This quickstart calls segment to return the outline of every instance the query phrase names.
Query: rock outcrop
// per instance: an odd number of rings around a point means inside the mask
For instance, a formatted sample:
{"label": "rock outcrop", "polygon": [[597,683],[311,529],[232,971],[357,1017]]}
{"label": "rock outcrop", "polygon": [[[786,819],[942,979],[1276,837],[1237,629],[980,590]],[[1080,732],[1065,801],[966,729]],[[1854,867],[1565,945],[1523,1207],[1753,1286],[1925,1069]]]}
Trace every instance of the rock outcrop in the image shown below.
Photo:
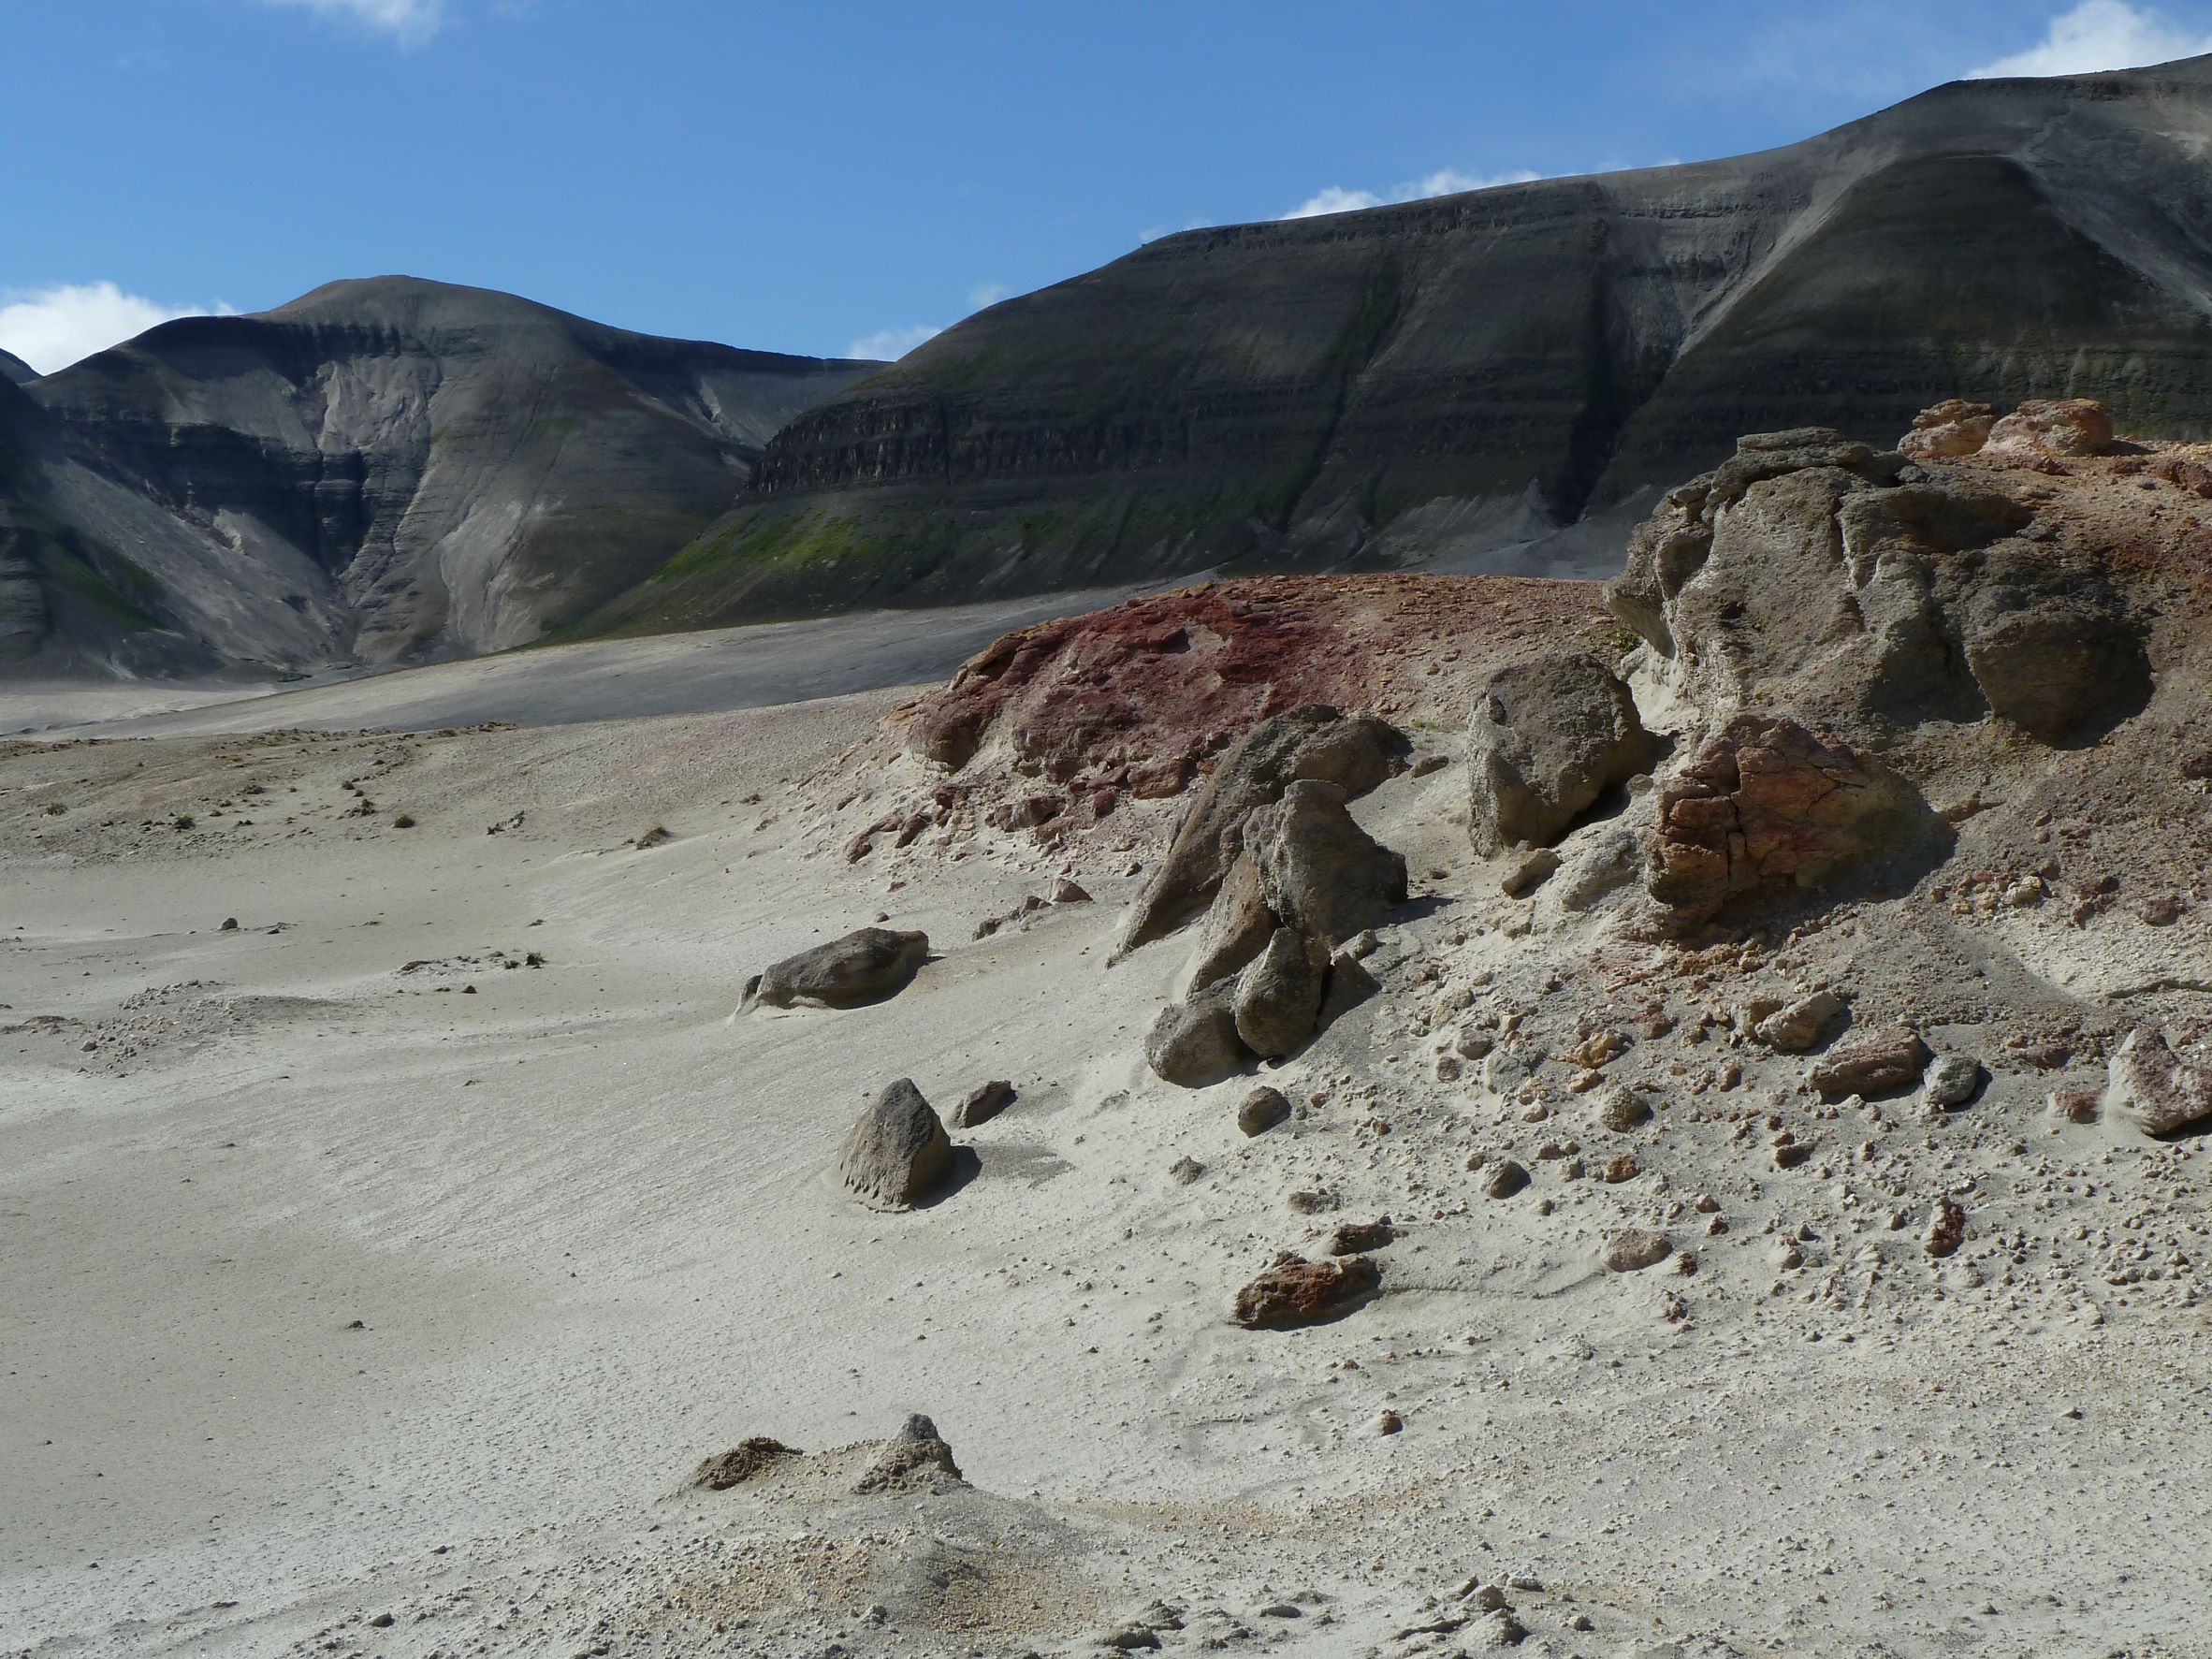
{"label": "rock outcrop", "polygon": [[1501,669],[1476,700],[1469,734],[1473,835],[1477,850],[1491,855],[1521,844],[1550,845],[1610,791],[1650,767],[1662,747],[1642,726],[1630,689],[1601,660],[1583,653],[1559,653]]}
{"label": "rock outcrop", "polygon": [[751,1436],[732,1448],[704,1460],[693,1472],[687,1484],[702,1490],[719,1492],[742,1484],[764,1472],[803,1455],[793,1448],[767,1436]]}
{"label": "rock outcrop", "polygon": [[1243,820],[1240,848],[1219,885],[1202,928],[1185,1004],[1163,1011],[1147,1042],[1147,1055],[1157,1075],[1190,1086],[1216,1081],[1251,1057],[1280,1058],[1296,1053],[1333,1012],[1359,1000],[1374,984],[1356,961],[1341,960],[1334,948],[1375,924],[1407,895],[1404,858],[1378,844],[1349,816],[1343,789],[1332,783],[1303,779],[1290,783],[1275,802],[1251,809]]}
{"label": "rock outcrop", "polygon": [[784,1008],[799,1005],[845,1009],[884,999],[904,988],[928,956],[929,943],[925,933],[869,926],[778,962],[747,984],[743,1006],[757,1004]]}
{"label": "rock outcrop", "polygon": [[850,1129],[839,1151],[838,1178],[849,1192],[870,1207],[893,1211],[910,1208],[939,1188],[952,1172],[952,1147],[942,1122],[911,1080],[902,1079],[887,1086]]}
{"label": "rock outcrop", "polygon": [[2027,458],[2101,456],[2109,452],[2114,443],[2114,427],[2108,409],[2102,401],[2083,399],[2030,400],[1991,425],[1980,454]]}
{"label": "rock outcrop", "polygon": [[1340,800],[1364,793],[1397,770],[1404,747],[1404,735],[1380,719],[1346,715],[1318,704],[1261,721],[1236,742],[1188,806],[1165,856],[1128,914],[1116,953],[1126,953],[1177,928],[1212,900],[1245,836],[1246,822],[1258,809],[1272,807],[1297,782],[1317,782],[1336,786]]}
{"label": "rock outcrop", "polygon": [[[1731,462],[1671,492],[1631,537],[1625,571],[1607,588],[1608,602],[1648,643],[1672,689],[1711,715],[1752,706],[1829,725],[1858,741],[1879,743],[1921,721],[2001,716],[2045,743],[2072,742],[2142,706],[2150,686],[2140,621],[2121,601],[2107,559],[2039,522],[2034,505],[1987,463],[1996,446],[1971,446],[1981,415],[1942,404],[1910,438],[1957,458],[1923,466],[1820,429],[1744,438]],[[2015,446],[2048,441],[2071,455],[2093,443],[2081,429],[2104,421],[2101,405],[2027,405]]]}

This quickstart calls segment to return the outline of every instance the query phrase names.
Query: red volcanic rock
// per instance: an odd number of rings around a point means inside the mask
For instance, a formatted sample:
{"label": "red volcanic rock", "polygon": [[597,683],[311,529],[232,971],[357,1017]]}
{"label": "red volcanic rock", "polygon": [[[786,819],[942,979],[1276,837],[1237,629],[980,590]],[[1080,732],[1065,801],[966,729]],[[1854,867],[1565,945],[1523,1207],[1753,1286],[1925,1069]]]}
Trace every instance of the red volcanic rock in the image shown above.
{"label": "red volcanic rock", "polygon": [[1648,891],[1681,923],[1708,921],[1732,901],[1770,890],[1819,886],[1841,869],[1887,851],[1914,801],[1908,787],[1871,757],[1840,741],[1826,741],[1787,718],[1745,712],[1731,719],[1660,792],[1657,825],[1648,843]]}
{"label": "red volcanic rock", "polygon": [[1013,769],[1063,783],[1128,768],[1126,788],[1141,799],[1177,793],[1231,739],[1260,720],[1315,702],[1348,709],[1427,706],[1457,724],[1464,718],[1466,688],[1499,663],[1547,648],[1600,643],[1605,620],[1587,584],[1479,577],[1375,575],[1329,577],[1273,577],[1208,584],[1128,601],[1104,610],[1039,624],[1003,636],[965,664],[948,686],[921,699],[907,731],[914,751],[957,771],[988,743],[1004,741]]}
{"label": "red volcanic rock", "polygon": [[1273,1264],[1238,1292],[1234,1306],[1235,1321],[1249,1328],[1287,1328],[1326,1319],[1377,1287],[1380,1275],[1378,1265],[1363,1254],[1322,1262],[1309,1262],[1288,1251],[1277,1256]]}

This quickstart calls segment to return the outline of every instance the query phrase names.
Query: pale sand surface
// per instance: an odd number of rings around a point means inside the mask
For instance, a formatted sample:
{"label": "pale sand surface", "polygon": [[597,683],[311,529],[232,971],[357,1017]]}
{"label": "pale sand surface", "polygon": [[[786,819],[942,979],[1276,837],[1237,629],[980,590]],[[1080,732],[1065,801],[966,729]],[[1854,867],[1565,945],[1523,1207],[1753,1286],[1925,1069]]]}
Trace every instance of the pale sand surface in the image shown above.
{"label": "pale sand surface", "polygon": [[825,618],[550,647],[305,685],[108,683],[0,680],[0,734],[65,731],[74,735],[175,735],[247,733],[283,728],[425,730],[493,721],[552,724],[771,706],[940,678],[999,634],[1035,621],[1112,604],[1144,588],[1122,588],[930,609],[868,612]]}
{"label": "pale sand surface", "polygon": [[[1621,1216],[1664,1222],[1691,1192],[1540,1184],[1521,1204],[1469,1204],[1464,1150],[1501,1131],[1434,1083],[1396,994],[1342,1022],[1276,1079],[1332,1101],[1255,1141],[1230,1121],[1248,1080],[1186,1092],[1150,1078],[1139,1044],[1186,954],[1170,944],[1103,969],[1129,878],[1118,854],[1078,871],[1098,899],[971,944],[974,924],[1046,887],[1056,866],[1018,841],[956,863],[851,866],[818,847],[795,781],[866,733],[897,691],[773,709],[446,736],[196,738],[19,750],[0,764],[0,1652],[50,1654],[1071,1653],[1160,1597],[1186,1609],[1169,1645],[1346,1654],[1460,1651],[1449,1591],[1518,1574],[1526,1653],[2200,1653],[2212,1620],[2198,1480],[2212,1437],[2190,1354],[2205,1333],[2194,1304],[1967,1288],[1906,1254],[1870,1273],[1844,1237],[1827,1268],[1770,1293],[1772,1230],[1841,1176],[1778,1186],[1761,1147],[1706,1155],[1734,1226],[1696,1281],[1606,1275],[1595,1254]],[[985,1077],[1012,1079],[1018,1105],[963,1141],[981,1168],[941,1203],[903,1216],[857,1209],[828,1174],[842,1132],[877,1088],[909,1074],[942,1110]],[[698,1458],[759,1433],[813,1451],[890,1433],[910,1410],[932,1413],[975,1491],[852,1500],[827,1461],[818,1488],[670,1496]],[[1377,968],[1415,997],[1419,965],[1493,900],[1495,875],[1466,852],[1457,769],[1385,785],[1360,811],[1442,897],[1388,934]],[[1291,1334],[1233,1328],[1228,1297],[1277,1249],[1387,1209],[1413,1229],[1387,1256],[1387,1296],[1342,1322]],[[884,912],[940,953],[905,994],[867,1010],[729,1015],[749,972]],[[2001,1181],[2013,1133],[1959,1130],[1944,1179]],[[2111,1130],[2067,1129],[2063,1156],[2094,1162]],[[1139,855],[1173,805],[1130,808]],[[1291,1214],[1296,1188],[1337,1193],[1337,1215]],[[1678,1283],[1695,1291],[1695,1319],[1660,1317]],[[347,818],[357,778],[378,809]]]}

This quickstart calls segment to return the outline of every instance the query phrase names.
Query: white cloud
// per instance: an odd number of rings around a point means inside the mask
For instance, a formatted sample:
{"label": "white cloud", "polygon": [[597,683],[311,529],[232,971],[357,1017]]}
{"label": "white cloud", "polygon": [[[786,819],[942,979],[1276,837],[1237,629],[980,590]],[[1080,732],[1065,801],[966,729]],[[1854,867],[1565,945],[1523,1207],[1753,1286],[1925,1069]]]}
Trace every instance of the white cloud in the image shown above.
{"label": "white cloud", "polygon": [[1479,176],[1447,167],[1413,181],[1404,182],[1386,193],[1329,186],[1281,217],[1294,219],[1361,210],[1384,205],[1535,181],[1543,176],[1532,170],[1520,169],[1494,176]]}
{"label": "white cloud", "polygon": [[2212,36],[2186,30],[2154,8],[2134,7],[2124,0],[2082,0],[2081,4],[2052,20],[2042,41],[2034,47],[1970,71],[1968,79],[2065,76],[2142,66],[2212,52]]}
{"label": "white cloud", "polygon": [[184,316],[233,313],[230,307],[218,303],[211,307],[170,307],[124,291],[110,281],[81,284],[60,284],[37,290],[0,290],[0,345],[45,374],[53,372],[167,321]]}
{"label": "white cloud", "polygon": [[261,0],[264,5],[307,10],[321,16],[339,19],[390,35],[403,44],[417,44],[436,35],[445,22],[444,0]]}
{"label": "white cloud", "polygon": [[896,360],[944,330],[936,326],[918,325],[901,328],[887,328],[851,342],[845,355],[850,358]]}
{"label": "white cloud", "polygon": [[972,308],[979,311],[986,308],[1008,297],[1011,291],[1006,284],[995,282],[981,284],[970,291],[968,298]]}

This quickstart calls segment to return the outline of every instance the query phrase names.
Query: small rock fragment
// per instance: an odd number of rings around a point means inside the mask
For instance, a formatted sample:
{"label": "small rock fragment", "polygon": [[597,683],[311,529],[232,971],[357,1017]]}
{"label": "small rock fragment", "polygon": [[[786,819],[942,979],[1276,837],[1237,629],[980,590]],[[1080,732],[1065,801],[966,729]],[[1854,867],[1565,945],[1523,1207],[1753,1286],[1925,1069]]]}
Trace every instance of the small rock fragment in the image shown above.
{"label": "small rock fragment", "polygon": [[1309,1262],[1291,1253],[1282,1253],[1272,1265],[1238,1292],[1234,1303],[1234,1320],[1244,1327],[1278,1329],[1317,1322],[1338,1313],[1378,1287],[1380,1269],[1369,1256],[1350,1256],[1338,1260]]}
{"label": "small rock fragment", "polygon": [[1932,1055],[1916,1033],[1899,1027],[1876,1031],[1834,1050],[1811,1069],[1807,1079],[1824,1099],[1833,1101],[1854,1093],[1870,1098],[1899,1092],[1917,1083]]}
{"label": "small rock fragment", "polygon": [[1627,1132],[1649,1121],[1653,1113],[1643,1099],[1623,1085],[1611,1084],[1600,1091],[1596,1098],[1599,1118],[1606,1128],[1615,1132]]}
{"label": "small rock fragment", "polygon": [[1384,1436],[1393,1435],[1402,1432],[1404,1425],[1402,1418],[1396,1411],[1386,1408],[1381,1412],[1377,1420],[1377,1433]]}
{"label": "small rock fragment", "polygon": [[1527,1169],[1516,1160],[1506,1158],[1490,1165],[1479,1186],[1485,1197],[1494,1200],[1508,1199],[1529,1186],[1530,1176]]}
{"label": "small rock fragment", "polygon": [[1946,1199],[1939,1202],[1930,1220],[1922,1244],[1928,1257],[1939,1259],[1948,1257],[1959,1247],[1964,1236],[1965,1215],[1963,1209],[1952,1200]]}
{"label": "small rock fragment", "polygon": [[1981,1085],[1984,1074],[1982,1065],[1971,1055],[1945,1054],[1937,1056],[1924,1076],[1922,1095],[1923,1102],[1929,1110],[1945,1111],[1966,1103]]}
{"label": "small rock fragment", "polygon": [[1335,1230],[1328,1246],[1328,1254],[1338,1257],[1367,1252],[1384,1247],[1394,1242],[1399,1235],[1396,1228],[1386,1218],[1374,1222],[1340,1224]]}
{"label": "small rock fragment", "polygon": [[1465,1634],[1468,1649],[1475,1651],[1499,1651],[1519,1646],[1526,1637],[1528,1633],[1510,1609],[1501,1608],[1485,1614],[1467,1628]]}
{"label": "small rock fragment", "polygon": [[1629,1230],[1617,1234],[1608,1244],[1604,1257],[1605,1265],[1612,1272],[1623,1273],[1640,1271],[1658,1264],[1672,1252],[1671,1242],[1665,1233],[1648,1230]]}
{"label": "small rock fragment", "polygon": [[1281,1091],[1270,1085],[1258,1085],[1246,1094],[1238,1110],[1237,1121],[1240,1130],[1247,1136],[1257,1136],[1281,1124],[1291,1115],[1291,1106]]}
{"label": "small rock fragment", "polygon": [[980,1085],[969,1093],[953,1111],[951,1127],[967,1128],[979,1126],[1000,1114],[1012,1100],[1015,1090],[1009,1080],[993,1080]]}
{"label": "small rock fragment", "polygon": [[1800,1054],[1816,1047],[1845,1011],[1843,999],[1832,992],[1822,990],[1793,1003],[1759,1021],[1754,1027],[1754,1038],[1781,1053]]}

